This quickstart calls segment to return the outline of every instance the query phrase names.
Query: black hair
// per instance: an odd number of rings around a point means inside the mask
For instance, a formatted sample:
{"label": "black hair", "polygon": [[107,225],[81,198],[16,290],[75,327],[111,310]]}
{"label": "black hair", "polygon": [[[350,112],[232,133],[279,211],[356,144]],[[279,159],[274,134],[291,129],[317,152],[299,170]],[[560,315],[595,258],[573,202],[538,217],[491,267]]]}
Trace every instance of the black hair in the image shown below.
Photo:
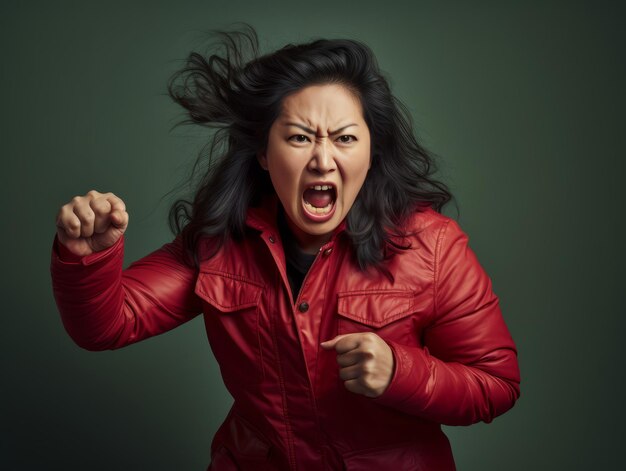
{"label": "black hair", "polygon": [[[392,94],[388,83],[379,69],[375,56],[367,44],[351,39],[319,39],[303,44],[289,44],[269,54],[260,55],[257,33],[245,22],[241,31],[215,31],[214,51],[209,54],[191,53],[184,67],[173,75],[168,84],[169,96],[187,110],[188,117],[183,123],[195,123],[215,130],[210,143],[206,169],[198,183],[193,201],[178,199],[170,209],[170,226],[175,234],[181,234],[187,253],[198,263],[195,251],[199,237],[210,236],[216,241],[213,254],[230,239],[239,240],[244,237],[247,208],[258,204],[263,195],[274,192],[269,176],[259,165],[256,156],[266,148],[270,127],[279,115],[284,97],[309,85],[332,83],[344,85],[359,98],[370,133],[372,163],[364,184],[346,218],[346,230],[358,264],[362,270],[372,267],[381,269],[385,260],[398,250],[409,248],[394,240],[403,236],[402,225],[412,212],[428,205],[439,212],[452,197],[445,184],[430,178],[436,169],[431,154],[418,143],[413,133],[411,117],[405,106]],[[192,172],[197,173],[201,162],[202,152]]]}

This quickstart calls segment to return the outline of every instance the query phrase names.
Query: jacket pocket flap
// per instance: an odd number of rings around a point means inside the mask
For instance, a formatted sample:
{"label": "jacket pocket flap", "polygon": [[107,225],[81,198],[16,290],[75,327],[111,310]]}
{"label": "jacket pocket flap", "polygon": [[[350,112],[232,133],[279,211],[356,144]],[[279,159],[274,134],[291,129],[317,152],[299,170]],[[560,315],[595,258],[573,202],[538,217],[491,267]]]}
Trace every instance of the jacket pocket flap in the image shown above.
{"label": "jacket pocket flap", "polygon": [[198,275],[195,287],[195,293],[217,309],[223,312],[231,312],[256,306],[258,304],[262,291],[262,285],[252,281],[244,279],[235,275],[218,272],[208,271],[201,271]]}
{"label": "jacket pocket flap", "polygon": [[347,471],[357,471],[373,469],[393,469],[419,471],[429,469],[442,469],[438,467],[425,466],[424,460],[425,450],[421,450],[414,442],[380,447],[347,453],[343,455],[344,466]]}
{"label": "jacket pocket flap", "polygon": [[377,290],[373,291],[355,291],[338,293],[338,313],[339,315],[375,328],[379,328],[398,319],[405,317],[413,312],[413,302],[415,294],[411,291],[399,290]]}

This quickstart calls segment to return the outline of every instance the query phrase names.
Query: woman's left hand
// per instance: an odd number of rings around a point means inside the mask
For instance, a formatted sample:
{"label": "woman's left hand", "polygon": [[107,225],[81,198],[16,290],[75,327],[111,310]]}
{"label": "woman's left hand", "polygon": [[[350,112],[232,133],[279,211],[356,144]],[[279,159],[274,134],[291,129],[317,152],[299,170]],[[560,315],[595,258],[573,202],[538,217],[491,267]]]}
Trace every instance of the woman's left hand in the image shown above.
{"label": "woman's left hand", "polygon": [[394,367],[394,359],[392,350],[382,338],[371,332],[364,332],[339,335],[332,339],[321,343],[322,348],[329,350],[334,348],[337,353],[337,361],[340,366],[339,376],[344,380],[345,386],[349,391],[371,397],[376,397],[382,394],[390,383]]}

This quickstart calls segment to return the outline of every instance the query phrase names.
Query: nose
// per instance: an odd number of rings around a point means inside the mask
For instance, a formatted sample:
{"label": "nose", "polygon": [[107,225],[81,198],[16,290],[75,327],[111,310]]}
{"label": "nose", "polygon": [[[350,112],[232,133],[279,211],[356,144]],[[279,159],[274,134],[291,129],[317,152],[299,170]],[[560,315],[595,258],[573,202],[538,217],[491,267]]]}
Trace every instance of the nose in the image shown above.
{"label": "nose", "polygon": [[316,139],[316,142],[313,148],[313,153],[308,166],[310,170],[322,174],[334,171],[336,169],[336,165],[334,157],[334,151],[327,137],[326,137]]}

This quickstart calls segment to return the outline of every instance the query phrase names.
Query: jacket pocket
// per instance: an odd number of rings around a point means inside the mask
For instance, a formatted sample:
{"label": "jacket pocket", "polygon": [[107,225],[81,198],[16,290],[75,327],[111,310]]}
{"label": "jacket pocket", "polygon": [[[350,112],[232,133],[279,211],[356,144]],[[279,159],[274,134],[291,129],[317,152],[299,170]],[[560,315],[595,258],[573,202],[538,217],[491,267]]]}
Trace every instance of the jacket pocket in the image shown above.
{"label": "jacket pocket", "polygon": [[343,292],[338,293],[337,315],[338,313],[337,326],[338,334],[343,334],[363,332],[374,332],[383,339],[396,341],[405,345],[414,346],[421,345],[421,330],[425,320],[425,306],[423,306],[423,295],[419,292],[404,290],[363,290],[359,291]]}
{"label": "jacket pocket", "polygon": [[233,381],[242,384],[257,383],[264,378],[264,364],[260,339],[263,326],[260,304],[263,288],[261,284],[232,275],[214,271],[201,271],[198,276],[194,292],[203,299],[204,319],[208,338],[226,384]]}

